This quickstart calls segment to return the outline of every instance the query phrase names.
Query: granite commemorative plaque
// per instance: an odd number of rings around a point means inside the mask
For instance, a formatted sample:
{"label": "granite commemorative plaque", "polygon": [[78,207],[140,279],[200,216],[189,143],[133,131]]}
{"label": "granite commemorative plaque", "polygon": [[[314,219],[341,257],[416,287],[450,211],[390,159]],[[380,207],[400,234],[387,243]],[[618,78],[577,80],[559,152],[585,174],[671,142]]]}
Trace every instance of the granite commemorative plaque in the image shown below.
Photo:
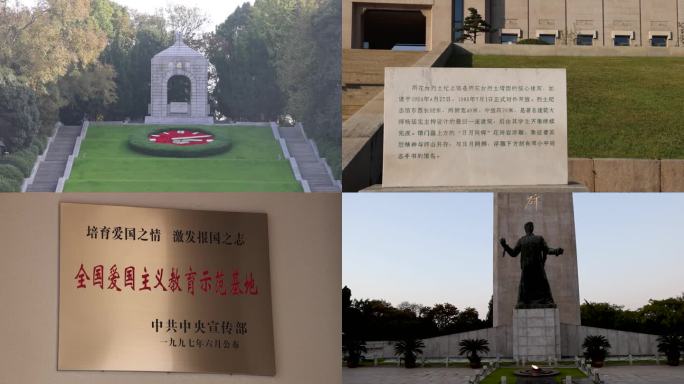
{"label": "granite commemorative plaque", "polygon": [[564,69],[429,68],[412,67],[408,68],[385,68],[383,163],[383,187],[493,186],[550,185],[568,185],[566,73]]}
{"label": "granite commemorative plaque", "polygon": [[58,370],[193,372],[231,373],[273,376],[275,372],[267,214],[199,211],[61,203],[60,208],[60,258]]}

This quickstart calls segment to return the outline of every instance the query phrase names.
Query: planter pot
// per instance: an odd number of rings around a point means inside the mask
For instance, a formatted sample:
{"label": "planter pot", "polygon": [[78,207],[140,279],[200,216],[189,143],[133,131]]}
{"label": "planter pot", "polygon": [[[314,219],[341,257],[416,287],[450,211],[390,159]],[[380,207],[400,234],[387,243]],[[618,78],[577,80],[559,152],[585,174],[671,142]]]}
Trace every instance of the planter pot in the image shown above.
{"label": "planter pot", "polygon": [[592,360],[591,365],[592,367],[597,368],[602,368],[604,365],[604,360],[598,360],[596,361]]}

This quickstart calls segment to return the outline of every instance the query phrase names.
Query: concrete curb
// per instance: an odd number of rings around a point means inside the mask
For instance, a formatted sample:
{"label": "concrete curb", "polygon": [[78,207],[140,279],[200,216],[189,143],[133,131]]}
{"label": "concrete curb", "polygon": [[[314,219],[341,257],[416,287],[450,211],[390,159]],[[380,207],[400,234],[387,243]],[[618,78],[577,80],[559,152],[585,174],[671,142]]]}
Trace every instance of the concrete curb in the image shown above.
{"label": "concrete curb", "polygon": [[55,125],[55,129],[53,134],[48,140],[47,144],[43,153],[39,155],[35,162],[30,176],[23,181],[21,188],[21,192],[26,192],[29,185],[33,184],[37,172],[40,165],[45,159],[45,157],[60,128],[62,127],[62,123],[58,121]]}
{"label": "concrete curb", "polygon": [[89,121],[85,120],[83,123],[80,135],[76,139],[74,149],[72,155],[69,156],[67,162],[63,176],[58,179],[58,183],[55,192],[62,193],[66,182],[69,179],[75,159],[77,158],[80,153],[80,147],[83,140],[85,139],[89,125]]}

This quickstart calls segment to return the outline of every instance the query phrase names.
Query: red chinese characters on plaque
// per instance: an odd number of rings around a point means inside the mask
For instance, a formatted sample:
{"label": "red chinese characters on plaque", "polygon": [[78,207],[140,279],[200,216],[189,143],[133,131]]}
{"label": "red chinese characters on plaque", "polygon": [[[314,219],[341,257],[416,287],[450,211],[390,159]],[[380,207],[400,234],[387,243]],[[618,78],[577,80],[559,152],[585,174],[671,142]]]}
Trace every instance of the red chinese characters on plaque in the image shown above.
{"label": "red chinese characters on plaque", "polygon": [[58,366],[60,370],[91,370],[234,373],[274,376],[275,372],[267,218],[265,214],[197,211],[62,203],[60,207],[60,288]]}

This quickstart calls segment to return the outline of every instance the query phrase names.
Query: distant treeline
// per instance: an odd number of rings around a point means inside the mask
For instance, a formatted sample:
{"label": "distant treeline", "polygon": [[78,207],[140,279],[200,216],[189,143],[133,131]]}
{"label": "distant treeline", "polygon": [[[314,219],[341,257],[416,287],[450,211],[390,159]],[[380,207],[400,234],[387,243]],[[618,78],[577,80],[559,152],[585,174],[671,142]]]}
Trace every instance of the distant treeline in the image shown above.
{"label": "distant treeline", "polygon": [[[348,338],[365,341],[398,340],[413,338],[421,339],[492,327],[492,300],[490,300],[488,314],[481,320],[477,310],[469,307],[461,310],[449,303],[439,304],[429,307],[405,302],[396,307],[384,300],[352,299],[351,290],[345,286],[342,292],[343,333]],[[660,335],[684,335],[684,295],[678,297],[661,300],[650,300],[648,304],[636,310],[627,310],[622,307],[606,303],[581,303],[581,325],[603,328]]]}

